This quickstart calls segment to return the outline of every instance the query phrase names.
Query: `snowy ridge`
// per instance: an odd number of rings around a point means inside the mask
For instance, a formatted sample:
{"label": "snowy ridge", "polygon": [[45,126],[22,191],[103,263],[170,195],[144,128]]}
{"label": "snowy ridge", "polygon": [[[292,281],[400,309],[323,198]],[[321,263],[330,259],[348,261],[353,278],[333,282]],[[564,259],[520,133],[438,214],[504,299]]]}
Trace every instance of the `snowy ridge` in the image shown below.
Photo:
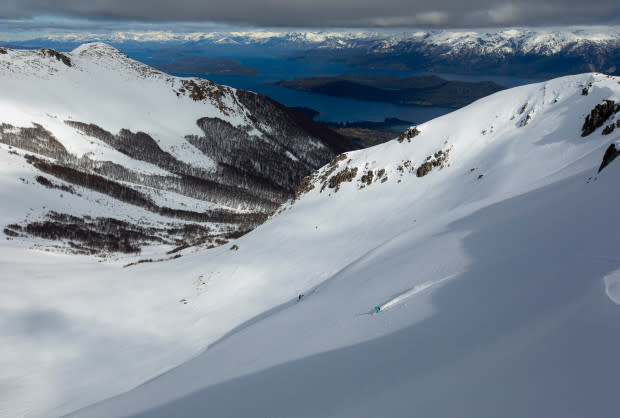
{"label": "snowy ridge", "polygon": [[217,43],[254,44],[258,45],[276,42],[335,48],[350,48],[358,45],[362,42],[377,41],[386,49],[401,41],[423,41],[430,46],[445,45],[455,52],[470,48],[474,45],[481,45],[486,53],[511,52],[552,54],[567,46],[575,47],[587,43],[608,43],[617,45],[620,40],[620,34],[617,26],[589,26],[585,27],[526,28],[495,29],[491,28],[454,30],[406,31],[392,31],[374,32],[354,30],[322,31],[303,31],[263,30],[251,31],[174,33],[158,31],[144,32],[113,32],[109,34],[75,34],[49,35],[47,39],[57,41],[83,42],[101,40],[113,42],[139,41],[143,42],[152,41],[168,42],[177,41],[204,41]]}
{"label": "snowy ridge", "polygon": [[[3,92],[0,102],[0,144],[5,144],[0,158],[12,160],[17,164],[29,155],[35,155],[36,160],[27,160],[38,169],[31,171],[23,183],[57,189],[68,188],[68,183],[109,195],[101,197],[113,205],[115,200],[140,206],[139,213],[153,211],[176,222],[182,217],[181,228],[196,221],[216,233],[234,234],[244,232],[254,227],[291,195],[298,180],[342,151],[356,146],[312,121],[300,121],[297,114],[263,96],[215,84],[205,79],[173,77],[130,58],[113,47],[103,43],[89,43],[66,53],[49,49],[31,50],[0,49],[0,87]],[[45,202],[37,209],[39,220],[50,217],[51,212],[58,212],[56,207]],[[10,225],[25,227],[24,219],[0,216],[3,227]],[[136,217],[127,215],[124,203],[117,218],[133,224]],[[8,194],[6,207],[21,208],[22,202]],[[14,236],[20,239],[27,235],[18,228],[9,228]],[[85,214],[73,210],[63,213],[80,217]],[[87,182],[81,181],[86,175],[96,176]],[[62,181],[54,186],[48,178]],[[14,212],[24,214],[30,206]],[[79,198],[80,192],[74,189],[73,196]],[[164,206],[160,194],[166,195]]]}
{"label": "snowy ridge", "polygon": [[[32,252],[16,247],[12,240],[1,243],[0,262],[6,277],[0,285],[0,305],[6,310],[0,330],[8,342],[0,359],[10,391],[0,399],[0,412],[10,416],[150,417],[243,416],[355,416],[411,416],[412,409],[423,416],[615,416],[619,310],[616,304],[619,236],[615,229],[619,200],[616,193],[620,164],[616,160],[596,174],[606,149],[620,139],[616,126],[620,113],[612,111],[590,135],[581,136],[585,118],[607,100],[620,101],[620,78],[591,73],[505,90],[452,113],[408,130],[399,139],[368,149],[342,154],[302,182],[294,201],[290,201],[266,223],[229,245],[167,262],[124,269],[70,256],[39,255],[25,266]],[[35,335],[46,338],[46,349],[59,355],[50,360],[33,343]],[[378,305],[385,311],[367,316]]]}
{"label": "snowy ridge", "polygon": [[417,41],[422,39],[430,47],[436,46],[444,46],[449,48],[449,54],[456,54],[471,50],[477,50],[482,54],[525,54],[552,55],[561,52],[564,48],[575,49],[588,44],[617,45],[620,41],[620,33],[617,28],[610,27],[604,28],[548,29],[517,29],[477,31],[441,31],[415,34],[405,40]]}
{"label": "snowy ridge", "polygon": [[[343,182],[340,187],[350,193],[351,189],[366,193],[369,188],[380,188],[383,183],[404,183],[403,188],[414,181],[416,197],[435,195],[436,182],[449,183],[455,173],[470,173],[468,177],[462,178],[454,183],[455,188],[484,179],[493,192],[523,193],[529,187],[540,187],[544,179],[554,180],[553,175],[571,163],[573,155],[584,156],[603,145],[582,140],[579,135],[586,113],[572,119],[559,118],[568,113],[573,101],[594,107],[603,95],[618,103],[617,78],[599,74],[590,74],[579,76],[571,76],[500,92],[477,101],[474,106],[481,117],[466,117],[471,111],[470,106],[416,127],[417,133],[405,134],[397,141],[393,141],[383,146],[349,153],[334,165],[328,165],[310,177],[313,187],[307,195],[325,198],[325,194],[332,195],[330,179],[341,171],[355,171],[356,175],[348,182]],[[428,178],[420,178],[419,167],[440,159],[439,164],[432,167]],[[516,160],[533,156],[532,147],[545,143],[543,148],[536,148],[536,156],[527,164],[511,166]],[[361,178],[372,171],[376,180],[369,185]],[[561,131],[575,140],[556,140]],[[608,144],[614,137],[615,131],[609,136],[602,136],[598,136]],[[584,89],[597,93],[595,97],[583,94]],[[538,173],[535,182],[526,172]],[[486,157],[492,150],[498,153],[491,158]],[[515,100],[515,91],[524,93]],[[613,115],[610,124],[616,123]],[[498,198],[507,198],[501,193]],[[510,170],[503,168],[510,165]]]}

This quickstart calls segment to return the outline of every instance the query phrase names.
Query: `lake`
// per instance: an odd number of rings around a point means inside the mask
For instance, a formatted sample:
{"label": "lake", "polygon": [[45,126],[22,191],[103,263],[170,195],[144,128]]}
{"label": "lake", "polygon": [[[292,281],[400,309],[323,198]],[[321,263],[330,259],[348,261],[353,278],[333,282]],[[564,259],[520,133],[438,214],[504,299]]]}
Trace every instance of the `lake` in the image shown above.
{"label": "lake", "polygon": [[[318,94],[299,91],[265,83],[298,77],[321,76],[331,76],[345,74],[386,74],[401,77],[416,75],[427,75],[431,73],[376,70],[353,68],[338,64],[315,62],[304,62],[275,57],[242,56],[226,55],[224,57],[239,60],[245,67],[255,67],[261,74],[257,76],[240,76],[193,74],[175,74],[175,75],[203,77],[217,83],[266,95],[288,106],[302,106],[311,108],[321,112],[317,120],[338,122],[355,121],[380,121],[392,117],[418,124],[453,111],[454,108],[438,106],[411,106],[326,96]],[[516,77],[484,75],[432,73],[448,80],[477,81],[493,81],[505,87],[511,87],[541,81]]]}

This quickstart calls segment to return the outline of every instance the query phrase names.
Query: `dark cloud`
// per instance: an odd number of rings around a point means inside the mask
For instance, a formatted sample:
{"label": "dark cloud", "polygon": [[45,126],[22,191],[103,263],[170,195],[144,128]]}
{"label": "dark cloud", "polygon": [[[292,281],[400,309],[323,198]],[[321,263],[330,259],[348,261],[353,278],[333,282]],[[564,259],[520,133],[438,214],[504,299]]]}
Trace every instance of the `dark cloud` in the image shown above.
{"label": "dark cloud", "polygon": [[155,21],[206,21],[269,26],[329,27],[410,26],[494,26],[556,24],[588,24],[618,22],[620,14],[620,3],[616,0],[509,0],[503,1],[487,0],[327,0],[95,0],[3,0],[0,5],[0,18],[19,18],[46,15],[55,15],[95,19],[119,19]]}

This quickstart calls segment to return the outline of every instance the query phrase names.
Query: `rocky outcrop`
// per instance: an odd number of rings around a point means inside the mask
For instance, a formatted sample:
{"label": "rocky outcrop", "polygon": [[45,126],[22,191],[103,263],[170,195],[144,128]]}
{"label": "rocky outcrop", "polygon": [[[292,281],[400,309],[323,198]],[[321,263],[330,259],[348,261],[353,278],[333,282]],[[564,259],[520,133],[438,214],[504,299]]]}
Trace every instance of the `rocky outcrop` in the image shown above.
{"label": "rocky outcrop", "polygon": [[357,167],[353,168],[346,167],[345,169],[339,172],[333,176],[329,179],[328,187],[333,189],[337,192],[340,188],[340,184],[344,182],[352,182],[356,176],[358,171]]}
{"label": "rocky outcrop", "polygon": [[71,67],[72,65],[71,59],[66,55],[55,50],[47,48],[45,48],[40,51],[46,56],[56,58],[57,60],[62,62],[65,66]]}
{"label": "rocky outcrop", "polygon": [[361,177],[361,182],[367,185],[371,185],[374,177],[374,173],[373,170],[369,170],[368,172]]}
{"label": "rocky outcrop", "polygon": [[411,127],[404,131],[398,138],[398,142],[400,143],[404,142],[405,138],[408,142],[411,142],[411,139],[415,137],[421,133],[417,128],[418,127]]}
{"label": "rocky outcrop", "polygon": [[603,129],[602,134],[603,135],[607,135],[611,134],[614,130],[615,129],[615,125],[613,123],[609,125],[608,125]]}
{"label": "rocky outcrop", "polygon": [[295,193],[295,195],[293,201],[295,201],[305,194],[314,189],[314,187],[315,187],[313,182],[314,178],[313,176],[307,176],[302,179],[300,183],[297,187]]}
{"label": "rocky outcrop", "polygon": [[599,173],[608,165],[619,155],[620,155],[620,151],[617,147],[616,144],[611,144],[607,149],[603,157],[603,159],[598,171]]}
{"label": "rocky outcrop", "polygon": [[416,173],[417,177],[422,177],[428,174],[432,170],[433,166],[434,165],[430,162],[425,162],[419,167],[418,168]]}
{"label": "rocky outcrop", "polygon": [[582,137],[588,136],[605,123],[612,115],[620,110],[620,105],[616,104],[614,100],[605,100],[604,103],[596,105],[589,115],[586,118],[582,128]]}
{"label": "rocky outcrop", "polygon": [[448,158],[451,148],[450,149],[437,151],[436,153],[427,157],[426,162],[419,166],[416,172],[417,177],[423,177],[429,173],[434,167],[438,167],[443,168]]}

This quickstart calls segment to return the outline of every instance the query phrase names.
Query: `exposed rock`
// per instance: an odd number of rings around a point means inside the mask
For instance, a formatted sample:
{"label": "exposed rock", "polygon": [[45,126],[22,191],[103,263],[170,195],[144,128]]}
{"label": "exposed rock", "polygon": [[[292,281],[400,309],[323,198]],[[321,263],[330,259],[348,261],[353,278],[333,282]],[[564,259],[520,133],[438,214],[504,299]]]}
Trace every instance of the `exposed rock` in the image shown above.
{"label": "exposed rock", "polygon": [[445,151],[441,150],[434,154],[434,160],[432,161],[433,167],[442,166],[448,155],[449,154]]}
{"label": "exposed rock", "polygon": [[57,51],[52,49],[45,48],[41,50],[44,55],[50,57],[56,58],[59,61],[64,62],[62,63],[71,68],[72,64],[71,59],[67,56]]}
{"label": "exposed rock", "polygon": [[0,54],[6,54],[9,52],[4,48],[0,48]]}
{"label": "exposed rock", "polygon": [[589,93],[589,91],[592,86],[592,82],[589,82],[587,86],[583,88],[581,93],[583,96],[587,96]]}
{"label": "exposed rock", "polygon": [[402,143],[406,138],[408,142],[411,142],[411,139],[415,137],[421,133],[417,128],[418,127],[410,127],[401,134],[398,138],[398,143]]}
{"label": "exposed rock", "polygon": [[314,177],[312,174],[311,176],[307,176],[302,179],[300,183],[295,190],[294,201],[298,200],[301,196],[305,194],[314,189]]}
{"label": "exposed rock", "polygon": [[351,182],[356,176],[358,171],[357,167],[353,168],[346,167],[345,169],[339,172],[330,178],[328,184],[329,188],[335,189],[336,193],[339,189],[341,183],[346,182]]}
{"label": "exposed rock", "polygon": [[327,180],[332,173],[338,168],[340,162],[345,160],[347,158],[347,154],[345,153],[339,155],[332,160],[327,166],[325,170],[321,175],[319,179],[322,184],[323,182],[323,189],[325,188]]}
{"label": "exposed rock", "polygon": [[417,177],[422,177],[429,173],[434,167],[438,167],[443,168],[446,161],[449,155],[451,148],[445,150],[440,150],[433,154],[428,156],[425,163],[418,168],[416,173]]}
{"label": "exposed rock", "polygon": [[620,151],[616,146],[616,144],[611,144],[607,149],[603,157],[603,159],[598,171],[599,172],[608,165],[619,155],[620,155]]}
{"label": "exposed rock", "polygon": [[598,128],[604,124],[612,115],[620,110],[620,105],[616,105],[614,100],[605,100],[604,103],[596,105],[589,115],[586,118],[582,128],[582,137],[588,136]]}
{"label": "exposed rock", "polygon": [[361,182],[366,184],[368,185],[372,184],[373,178],[374,178],[374,174],[373,170],[369,170],[368,172],[361,177]]}
{"label": "exposed rock", "polygon": [[612,123],[604,128],[602,132],[602,135],[607,135],[613,132],[615,128],[615,125]]}
{"label": "exposed rock", "polygon": [[520,126],[522,127],[527,126],[529,122],[531,119],[531,114],[528,114],[525,119],[521,122]]}
{"label": "exposed rock", "polygon": [[225,104],[223,100],[227,92],[232,98],[231,90],[225,86],[221,86],[207,80],[195,80],[191,79],[189,80],[182,80],[183,88],[178,89],[180,93],[184,94],[188,93],[190,98],[195,101],[206,101],[207,99],[219,109],[223,114],[228,115],[232,110]]}
{"label": "exposed rock", "polygon": [[418,168],[416,173],[417,177],[422,177],[426,175],[432,170],[433,166],[434,165],[430,162],[425,162],[419,167]]}

